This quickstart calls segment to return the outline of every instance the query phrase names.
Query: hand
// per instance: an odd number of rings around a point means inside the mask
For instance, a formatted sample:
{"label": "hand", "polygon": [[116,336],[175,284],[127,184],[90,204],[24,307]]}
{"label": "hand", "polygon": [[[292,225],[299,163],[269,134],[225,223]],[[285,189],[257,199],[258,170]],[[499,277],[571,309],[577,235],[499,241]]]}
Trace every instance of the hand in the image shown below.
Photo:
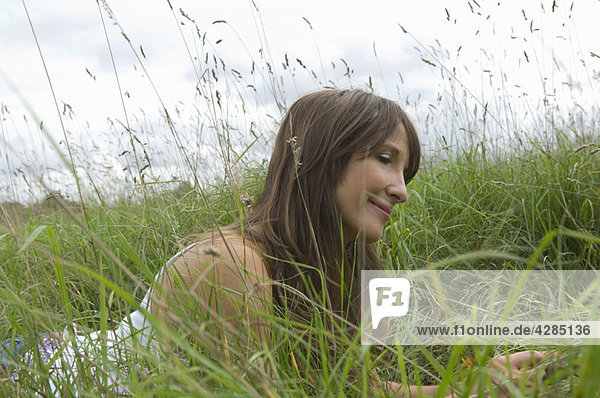
{"label": "hand", "polygon": [[515,388],[520,389],[516,386],[525,386],[525,391],[530,392],[533,387],[533,377],[536,373],[536,366],[544,359],[554,356],[554,353],[535,351],[523,351],[507,355],[503,354],[498,356],[490,360],[489,365],[491,379],[500,386],[501,393],[507,396],[512,396],[509,391]]}

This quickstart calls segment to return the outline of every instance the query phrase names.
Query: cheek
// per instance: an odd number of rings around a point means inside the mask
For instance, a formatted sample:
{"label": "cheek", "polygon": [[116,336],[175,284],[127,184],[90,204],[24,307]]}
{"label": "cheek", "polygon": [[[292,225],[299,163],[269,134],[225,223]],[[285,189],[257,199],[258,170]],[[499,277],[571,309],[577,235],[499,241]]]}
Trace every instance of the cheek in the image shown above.
{"label": "cheek", "polygon": [[354,184],[350,181],[346,181],[335,190],[335,196],[336,204],[340,212],[342,212],[343,216],[347,217],[354,213],[358,210],[361,195],[360,192],[360,187]]}
{"label": "cheek", "polygon": [[341,184],[335,188],[334,193],[335,206],[337,207],[338,211],[343,211],[345,207],[343,198],[346,197],[344,190],[344,186]]}
{"label": "cheek", "polygon": [[351,162],[348,166],[343,177],[335,189],[335,196],[337,205],[340,210],[353,211],[355,212],[366,203],[366,191],[370,191],[370,187],[374,180],[380,180],[380,172],[377,167],[373,167],[371,158],[363,160]]}

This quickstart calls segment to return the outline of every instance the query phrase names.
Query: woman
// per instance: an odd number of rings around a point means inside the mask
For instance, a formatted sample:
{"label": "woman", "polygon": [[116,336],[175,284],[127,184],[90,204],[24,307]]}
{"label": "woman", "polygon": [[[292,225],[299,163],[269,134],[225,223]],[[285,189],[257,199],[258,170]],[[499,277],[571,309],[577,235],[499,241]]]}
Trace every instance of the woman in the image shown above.
{"label": "woman", "polygon": [[[416,175],[420,160],[420,146],[415,130],[402,109],[392,102],[362,91],[340,91],[328,90],[307,95],[292,105],[283,120],[276,139],[263,191],[253,210],[242,223],[227,228],[210,243],[236,263],[245,256],[245,268],[254,284],[266,280],[282,282],[264,290],[278,307],[285,308],[300,316],[307,316],[307,309],[299,297],[288,297],[290,289],[319,298],[326,291],[325,302],[321,303],[335,313],[357,323],[360,301],[358,296],[360,269],[375,269],[380,268],[372,243],[378,240],[395,204],[406,201],[406,184]],[[209,259],[203,252],[206,245],[198,244],[173,264],[177,274],[188,276],[185,281],[191,284],[195,273],[208,270],[204,263]],[[238,271],[229,267],[214,267],[222,273],[221,287],[234,282]],[[162,278],[161,287],[168,292],[163,298],[171,297],[176,293],[168,278]],[[201,284],[196,295],[206,295]],[[229,287],[245,289],[242,285]]]}
{"label": "woman", "polygon": [[[157,292],[153,297],[152,310],[164,320],[188,328],[174,312],[183,303],[202,303],[205,312],[233,321],[233,329],[250,326],[250,332],[265,338],[269,328],[250,315],[253,311],[268,311],[271,307],[290,316],[310,322],[312,310],[325,308],[352,333],[359,321],[360,270],[380,268],[373,243],[379,239],[395,205],[407,201],[407,185],[419,170],[420,144],[414,127],[402,109],[391,101],[360,90],[326,90],[304,96],[292,105],[282,121],[273,150],[263,191],[254,208],[243,222],[230,226],[198,243],[181,255],[159,281]],[[542,353],[523,352],[493,359],[490,365],[496,369],[507,369],[513,374],[520,374],[526,367],[542,358]],[[388,387],[399,392],[416,392],[417,388],[392,384]],[[437,386],[418,387],[422,393],[435,393]]]}
{"label": "woman", "polygon": [[[418,171],[420,159],[420,145],[414,127],[402,109],[391,101],[360,90],[326,90],[304,96],[292,105],[283,119],[276,140],[262,194],[251,212],[241,222],[206,235],[173,258],[158,275],[142,304],[142,308],[123,321],[117,330],[109,333],[108,357],[117,360],[123,342],[149,344],[158,349],[152,342],[158,332],[147,320],[154,315],[161,321],[152,325],[164,324],[184,331],[203,329],[203,337],[215,340],[215,346],[230,346],[233,337],[241,348],[251,335],[266,342],[277,326],[257,314],[274,314],[301,322],[313,322],[316,314],[328,313],[326,318],[349,334],[355,333],[360,311],[360,270],[380,268],[373,244],[379,239],[395,205],[407,201],[407,185]],[[88,355],[98,335],[77,336],[63,349],[62,362],[56,369],[74,368],[75,358]],[[505,357],[492,359],[491,366],[517,373],[523,370],[528,360],[539,361],[541,354],[525,352],[511,355],[508,368]],[[389,384],[389,388],[397,392],[417,392],[417,387]],[[437,386],[418,387],[424,393],[435,393]],[[163,338],[159,338],[162,348],[168,346]]]}

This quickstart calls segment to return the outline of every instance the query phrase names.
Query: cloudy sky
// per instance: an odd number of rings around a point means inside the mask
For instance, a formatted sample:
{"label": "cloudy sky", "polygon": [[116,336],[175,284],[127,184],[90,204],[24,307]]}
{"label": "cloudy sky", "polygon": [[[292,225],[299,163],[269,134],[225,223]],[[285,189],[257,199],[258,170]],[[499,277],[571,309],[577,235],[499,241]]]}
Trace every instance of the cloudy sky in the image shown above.
{"label": "cloudy sky", "polygon": [[[481,119],[484,104],[505,134],[540,122],[540,108],[582,109],[588,115],[600,101],[598,86],[600,63],[600,1],[556,2],[472,1],[326,1],[224,0],[216,1],[150,0],[88,1],[72,0],[29,0],[4,2],[0,6],[0,96],[1,110],[0,173],[3,178],[0,197],[32,195],[35,176],[41,177],[56,190],[68,179],[58,158],[39,128],[39,122],[66,154],[65,134],[75,150],[75,164],[103,185],[106,175],[131,183],[134,174],[125,170],[135,162],[126,126],[135,131],[139,144],[138,168],[147,161],[163,179],[175,174],[186,156],[172,154],[169,145],[186,147],[200,159],[211,154],[197,132],[226,121],[240,134],[240,151],[260,136],[256,151],[268,155],[269,132],[280,116],[280,109],[301,95],[325,86],[372,86],[378,94],[392,98],[407,108],[426,139],[469,130]],[[175,120],[178,138],[167,132],[163,106]],[[218,115],[211,109],[218,89],[224,104]],[[510,103],[510,125],[503,119]],[[59,111],[50,88],[52,83]]]}

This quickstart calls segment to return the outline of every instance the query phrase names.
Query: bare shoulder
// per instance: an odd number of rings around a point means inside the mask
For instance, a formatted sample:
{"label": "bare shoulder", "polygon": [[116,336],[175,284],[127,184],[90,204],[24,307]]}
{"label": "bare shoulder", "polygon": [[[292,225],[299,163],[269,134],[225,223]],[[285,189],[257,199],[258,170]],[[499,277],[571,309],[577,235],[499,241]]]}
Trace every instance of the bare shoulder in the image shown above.
{"label": "bare shoulder", "polygon": [[[224,268],[230,270],[236,274],[242,271],[246,274],[260,278],[267,278],[267,273],[263,254],[253,242],[248,238],[237,235],[233,235],[222,239],[217,240],[215,245],[207,247],[203,246],[199,247],[206,254],[217,256],[221,259],[225,266]],[[212,249],[216,249],[216,253],[212,253]]]}
{"label": "bare shoulder", "polygon": [[152,300],[152,309],[160,318],[167,320],[177,313],[193,314],[196,318],[214,319],[216,317],[227,319],[237,322],[246,314],[256,312],[269,311],[271,299],[270,285],[263,255],[254,242],[237,234],[229,234],[224,237],[219,236],[202,240],[184,252],[171,264],[157,283],[157,288]]}
{"label": "bare shoulder", "polygon": [[222,287],[231,289],[242,290],[256,289],[255,283],[268,278],[262,254],[254,243],[247,238],[236,235],[228,235],[224,239],[220,237],[199,243],[174,263],[174,268],[185,273],[196,273],[197,277],[210,276]]}

